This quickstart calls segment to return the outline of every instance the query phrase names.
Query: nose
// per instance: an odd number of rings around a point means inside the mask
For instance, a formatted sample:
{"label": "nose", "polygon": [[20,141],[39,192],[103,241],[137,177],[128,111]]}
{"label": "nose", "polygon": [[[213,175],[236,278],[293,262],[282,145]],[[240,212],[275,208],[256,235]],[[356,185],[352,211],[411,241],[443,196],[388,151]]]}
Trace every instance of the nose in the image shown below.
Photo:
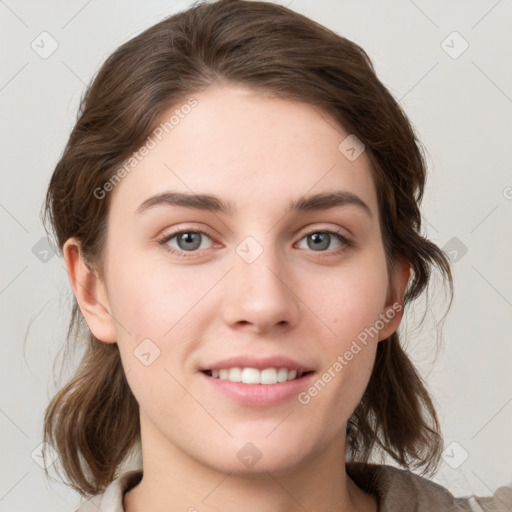
{"label": "nose", "polygon": [[276,328],[284,329],[296,326],[300,318],[300,299],[294,290],[290,272],[285,270],[285,262],[279,262],[271,250],[265,249],[255,262],[248,263],[240,258],[235,254],[234,267],[228,277],[229,281],[223,304],[223,314],[225,322],[232,327],[247,329],[259,334],[266,333]]}

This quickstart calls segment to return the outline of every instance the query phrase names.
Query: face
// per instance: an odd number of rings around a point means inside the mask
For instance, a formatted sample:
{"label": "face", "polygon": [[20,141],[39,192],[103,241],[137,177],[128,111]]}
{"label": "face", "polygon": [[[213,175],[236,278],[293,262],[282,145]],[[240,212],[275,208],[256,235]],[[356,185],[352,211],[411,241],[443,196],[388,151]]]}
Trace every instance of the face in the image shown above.
{"label": "face", "polygon": [[[225,471],[286,471],[322,454],[332,443],[344,444],[346,423],[361,398],[370,376],[378,342],[396,329],[397,310],[391,315],[393,301],[380,228],[376,193],[368,157],[364,152],[353,161],[338,147],[349,134],[325,114],[309,105],[259,95],[248,89],[224,85],[193,96],[198,102],[152,149],[112,191],[104,265],[105,302],[111,315],[103,323],[90,321],[91,330],[101,340],[118,343],[128,382],[140,405],[143,433],[162,453],[176,449],[207,466]],[[179,105],[161,117],[167,120]],[[212,196],[207,198],[190,199],[194,195]]]}

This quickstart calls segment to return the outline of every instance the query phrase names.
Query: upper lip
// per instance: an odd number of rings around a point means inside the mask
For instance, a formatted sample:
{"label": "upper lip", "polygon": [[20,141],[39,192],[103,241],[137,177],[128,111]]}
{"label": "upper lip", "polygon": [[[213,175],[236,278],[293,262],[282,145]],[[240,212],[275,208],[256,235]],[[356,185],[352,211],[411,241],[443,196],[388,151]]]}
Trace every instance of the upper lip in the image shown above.
{"label": "upper lip", "polygon": [[258,358],[248,355],[241,355],[219,361],[200,368],[200,371],[215,370],[227,369],[235,367],[248,368],[253,368],[261,370],[268,368],[286,368],[289,370],[296,370],[299,372],[305,372],[312,371],[311,368],[286,356],[271,356],[262,358]]}

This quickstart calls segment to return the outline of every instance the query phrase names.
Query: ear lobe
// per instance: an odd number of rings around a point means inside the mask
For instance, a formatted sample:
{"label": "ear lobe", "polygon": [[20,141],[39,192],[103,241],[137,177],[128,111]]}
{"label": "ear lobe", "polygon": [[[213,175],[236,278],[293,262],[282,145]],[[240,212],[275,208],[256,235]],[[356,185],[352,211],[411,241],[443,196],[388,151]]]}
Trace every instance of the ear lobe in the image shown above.
{"label": "ear lobe", "polygon": [[63,246],[63,254],[67,269],[69,280],[81,311],[92,333],[97,339],[109,343],[113,343],[117,341],[117,336],[114,324],[114,320],[110,312],[110,306],[108,302],[105,285],[98,275],[97,271],[86,264],[81,250],[79,241],[73,238],[69,238]]}
{"label": "ear lobe", "polygon": [[379,331],[378,341],[384,340],[391,336],[398,328],[403,316],[403,300],[405,292],[410,276],[410,264],[406,261],[401,259],[396,262],[389,295],[382,316],[385,326]]}

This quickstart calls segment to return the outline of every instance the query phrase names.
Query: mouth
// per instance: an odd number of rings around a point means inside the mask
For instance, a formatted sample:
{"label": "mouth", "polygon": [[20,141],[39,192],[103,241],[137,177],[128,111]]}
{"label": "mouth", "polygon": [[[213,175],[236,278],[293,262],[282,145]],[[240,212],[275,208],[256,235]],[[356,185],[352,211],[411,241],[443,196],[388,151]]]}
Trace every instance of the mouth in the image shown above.
{"label": "mouth", "polygon": [[262,369],[247,367],[231,367],[229,368],[213,369],[201,370],[203,374],[214,379],[222,380],[226,380],[234,383],[272,385],[301,379],[314,372],[300,369],[281,367],[270,367]]}
{"label": "mouth", "polygon": [[266,407],[277,406],[293,399],[302,391],[311,384],[315,377],[315,364],[299,362],[287,356],[274,354],[266,357],[255,357],[249,354],[240,354],[240,355],[205,365],[198,368],[199,372],[203,377],[208,389],[221,394],[240,406],[247,407]]}

